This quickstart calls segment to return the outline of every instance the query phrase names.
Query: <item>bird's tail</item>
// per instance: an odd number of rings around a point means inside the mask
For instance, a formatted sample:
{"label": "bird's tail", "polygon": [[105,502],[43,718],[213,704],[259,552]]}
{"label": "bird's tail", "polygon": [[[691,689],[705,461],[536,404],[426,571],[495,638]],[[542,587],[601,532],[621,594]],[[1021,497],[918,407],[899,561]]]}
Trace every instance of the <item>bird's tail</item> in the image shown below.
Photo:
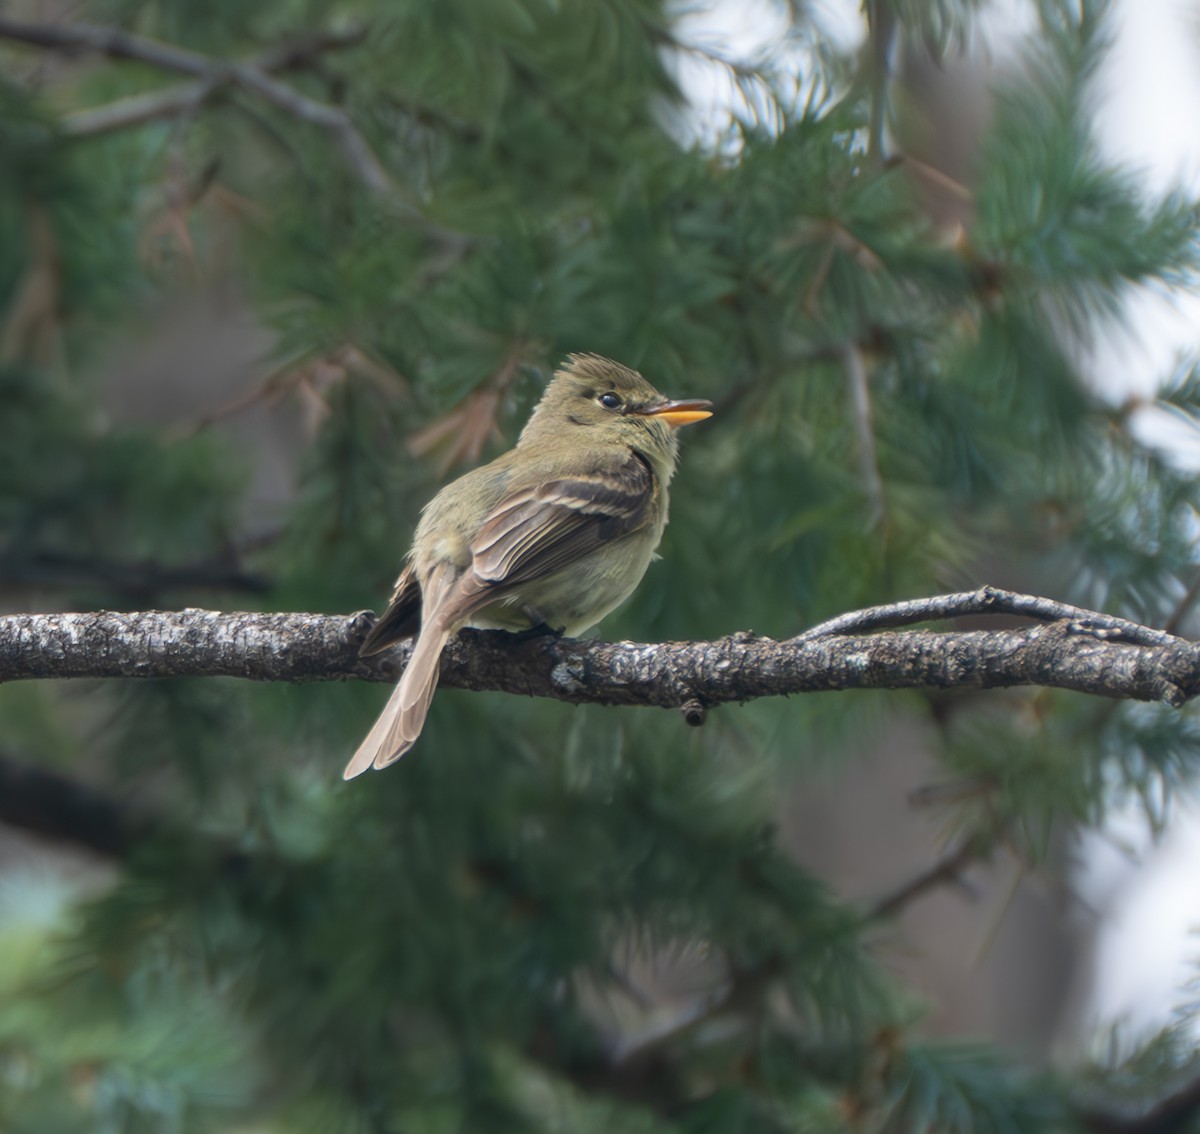
{"label": "bird's tail", "polygon": [[435,623],[422,628],[407,667],[381,714],[343,771],[343,778],[348,780],[371,768],[381,769],[396,761],[411,749],[421,733],[439,677],[441,655],[452,631]]}

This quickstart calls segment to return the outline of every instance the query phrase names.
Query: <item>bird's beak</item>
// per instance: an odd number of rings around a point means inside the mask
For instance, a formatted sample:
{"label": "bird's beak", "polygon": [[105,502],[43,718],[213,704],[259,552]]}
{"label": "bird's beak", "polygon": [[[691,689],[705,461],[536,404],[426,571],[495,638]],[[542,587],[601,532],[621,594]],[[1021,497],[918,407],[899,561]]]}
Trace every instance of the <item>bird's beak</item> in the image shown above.
{"label": "bird's beak", "polygon": [[689,400],[671,400],[660,402],[641,411],[642,415],[655,417],[674,427],[678,427],[704,420],[712,416],[712,402],[704,399],[693,399]]}

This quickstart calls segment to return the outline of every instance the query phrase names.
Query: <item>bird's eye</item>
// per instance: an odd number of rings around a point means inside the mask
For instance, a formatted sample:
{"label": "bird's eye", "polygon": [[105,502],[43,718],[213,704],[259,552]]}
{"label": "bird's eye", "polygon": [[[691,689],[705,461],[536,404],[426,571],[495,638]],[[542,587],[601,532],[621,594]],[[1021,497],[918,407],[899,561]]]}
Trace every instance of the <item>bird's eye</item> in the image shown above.
{"label": "bird's eye", "polygon": [[612,392],[608,392],[601,395],[598,399],[599,404],[608,409],[618,409],[622,404],[619,396]]}

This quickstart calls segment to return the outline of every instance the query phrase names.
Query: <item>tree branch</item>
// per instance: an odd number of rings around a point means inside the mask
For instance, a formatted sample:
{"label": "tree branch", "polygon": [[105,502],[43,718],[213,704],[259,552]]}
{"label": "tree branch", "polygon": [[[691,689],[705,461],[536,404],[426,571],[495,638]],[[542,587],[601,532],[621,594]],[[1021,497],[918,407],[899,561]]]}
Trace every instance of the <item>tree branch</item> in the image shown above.
{"label": "tree branch", "polygon": [[[571,702],[677,708],[692,703],[702,706],[796,693],[871,688],[993,688],[1032,685],[1062,688],[1108,697],[1180,705],[1200,692],[1200,646],[1149,629],[1071,607],[1080,617],[1012,630],[951,632],[904,631],[858,636],[831,634],[778,641],[742,632],[715,641],[652,644],[544,639],[521,641],[501,632],[465,631],[446,651],[441,672],[444,685],[544,697]],[[269,681],[359,679],[394,682],[412,650],[409,642],[378,658],[360,659],[356,650],[372,621],[367,615],[223,613],[191,609],[177,612],[15,614],[0,618],[0,681],[32,678],[226,676]],[[869,625],[873,611],[847,617]],[[1051,602],[1028,596],[1010,596],[1034,604]]]}
{"label": "tree branch", "polygon": [[65,24],[40,24],[0,16],[0,37],[36,47],[74,53],[90,52],[116,58],[142,62],[162,70],[203,78],[208,76],[213,64],[204,55],[125,32],[118,28],[80,23]]}
{"label": "tree branch", "polygon": [[1042,597],[1022,594],[984,585],[974,591],[961,592],[882,605],[843,614],[802,632],[792,641],[803,642],[835,634],[857,633],[929,621],[976,615],[1010,615],[1046,621],[1068,620],[1076,624],[1077,629],[1103,638],[1120,638],[1148,645],[1164,645],[1178,640],[1172,632],[1154,629],[1135,622]]}
{"label": "tree branch", "polygon": [[[100,135],[152,121],[182,116],[214,96],[222,84],[216,78],[228,79],[227,75],[206,78],[115,100],[105,104],[65,114],[59,123],[67,136],[80,137]],[[344,29],[333,30],[284,42],[247,61],[247,65],[268,74],[291,70],[312,64],[323,52],[355,46],[366,38],[366,28],[363,24]]]}
{"label": "tree branch", "polygon": [[912,903],[927,893],[944,885],[959,882],[965,869],[981,858],[982,850],[976,839],[966,839],[954,850],[928,868],[887,895],[879,899],[870,907],[869,916],[873,921],[895,917]]}
{"label": "tree branch", "polygon": [[[256,62],[229,62],[126,32],[114,27],[78,23],[66,24],[31,23],[0,16],[0,37],[43,49],[73,52],[94,52],[114,58],[141,62],[161,70],[201,80],[172,95],[162,94],[161,113],[181,113],[223,85],[236,84],[298,119],[324,128],[337,140],[354,172],[374,192],[381,194],[392,192],[391,180],[373,150],[348,115],[341,109],[311,98],[267,74]],[[145,120],[153,105],[144,101],[133,108],[134,121]],[[287,65],[292,55],[267,56],[267,65]],[[92,130],[114,127],[110,123],[94,118],[83,123]]]}
{"label": "tree branch", "polygon": [[119,99],[102,105],[68,113],[59,120],[63,134],[72,137],[92,137],[155,121],[179,117],[189,113],[211,97],[217,88],[215,84],[204,81],[194,81]]}
{"label": "tree branch", "polygon": [[0,756],[0,821],[55,841],[68,842],[104,857],[123,858],[140,839],[156,827],[150,817],[136,814],[114,799],[97,790],[53,772],[31,767],[5,756]]}

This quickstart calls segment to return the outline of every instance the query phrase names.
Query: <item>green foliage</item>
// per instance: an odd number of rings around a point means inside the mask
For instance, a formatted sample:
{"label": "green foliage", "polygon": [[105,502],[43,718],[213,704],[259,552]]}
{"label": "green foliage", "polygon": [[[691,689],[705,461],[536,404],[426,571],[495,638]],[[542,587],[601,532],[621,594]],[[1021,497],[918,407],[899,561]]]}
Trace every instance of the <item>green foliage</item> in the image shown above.
{"label": "green foliage", "polygon": [[[0,555],[14,574],[36,570],[39,564],[92,564],[96,574],[90,601],[102,602],[106,564],[154,562],[165,570],[216,554],[231,531],[239,487],[238,460],[210,436],[201,435],[185,441],[133,428],[115,428],[102,422],[81,391],[61,388],[26,368],[0,368],[0,395],[6,410],[0,427]],[[154,579],[149,575],[142,590],[147,598],[157,593]]]}
{"label": "green foliage", "polygon": [[132,972],[104,972],[82,953],[73,933],[77,919],[70,909],[81,897],[47,877],[9,872],[0,891],[0,1070],[0,1106],[10,1129],[63,1131],[134,1130],[172,1131],[214,1129],[252,1103],[257,1079],[249,1034],[238,1025],[225,997],[197,973],[187,974],[165,964],[163,957]]}
{"label": "green foliage", "polygon": [[1066,1109],[1054,1101],[1043,1085],[1012,1072],[993,1053],[964,1044],[948,1045],[914,1044],[888,1068],[889,1113],[883,1129],[900,1131],[924,1128],[974,1134],[1035,1134],[1040,1131],[1055,1132],[1066,1129]]}
{"label": "green foliage", "polygon": [[1171,1025],[1139,1042],[1131,1037],[1120,1021],[1098,1035],[1089,1059],[1080,1070],[1076,1091],[1082,1113],[1116,1115],[1121,1121],[1136,1123],[1145,1121],[1147,1116],[1164,1130],[1177,1130],[1184,1134],[1195,1129],[1195,1119],[1187,1103],[1197,1064],[1194,1040],[1195,1008],[1193,1003]]}
{"label": "green foliage", "polygon": [[[208,605],[344,611],[382,603],[421,505],[445,476],[510,444],[551,369],[567,350],[596,350],[642,368],[666,392],[716,400],[716,420],[687,436],[661,562],[604,632],[652,640],[754,630],[781,637],[845,609],[1016,573],[1029,587],[1155,624],[1185,615],[1195,576],[1196,487],[1088,389],[1079,350],[1136,286],[1195,286],[1196,204],[1179,196],[1148,203],[1134,174],[1104,163],[1088,132],[1088,83],[1106,47],[1105,5],[1045,1],[1019,77],[1004,85],[978,155],[965,231],[947,241],[906,161],[875,161],[867,64],[817,44],[802,75],[784,51],[730,72],[749,102],[713,153],[680,142],[674,7],[654,0],[417,0],[357,4],[93,0],[87,17],[224,60],[252,59],[361,18],[367,34],[277,75],[308,98],[346,111],[393,184],[375,193],[346,158],[345,139],[216,74],[213,95],[184,113],[79,138],[77,113],[167,91],[180,79],[125,60],[65,61],[44,80],[6,43],[0,100],[0,585],[11,608]],[[718,714],[698,732],[665,715],[443,692],[418,751],[386,775],[342,787],[336,773],[379,704],[379,690],[357,686],[264,688],[210,681],[110,684],[0,696],[0,746],[99,786],[140,822],[118,869],[85,895],[18,873],[0,885],[0,1127],[33,1131],[342,1131],[1026,1132],[1071,1130],[1086,1081],[1040,1079],[984,1048],[932,1042],[876,924],[793,859],[781,830],[780,784],[848,760],[910,697],[804,698]],[[1195,715],[1015,691],[939,707],[942,820],[983,851],[1004,845],[1039,863],[1064,827],[1100,823],[1114,800],[1138,797],[1154,824],[1196,779]],[[160,425],[120,403],[110,372],[147,325],[212,295],[272,337],[271,378]],[[970,40],[977,2],[891,2],[873,7],[937,54]],[[632,972],[674,962],[703,974],[702,995],[647,1005]],[[1193,426],[1200,415],[1200,379],[1183,365],[1158,403]],[[848,394],[848,358],[868,374],[870,421]],[[804,5],[791,4],[787,44],[812,44]],[[268,453],[283,489],[263,503]],[[1129,1074],[1145,1096],[1160,1080],[1137,1066]]]}

